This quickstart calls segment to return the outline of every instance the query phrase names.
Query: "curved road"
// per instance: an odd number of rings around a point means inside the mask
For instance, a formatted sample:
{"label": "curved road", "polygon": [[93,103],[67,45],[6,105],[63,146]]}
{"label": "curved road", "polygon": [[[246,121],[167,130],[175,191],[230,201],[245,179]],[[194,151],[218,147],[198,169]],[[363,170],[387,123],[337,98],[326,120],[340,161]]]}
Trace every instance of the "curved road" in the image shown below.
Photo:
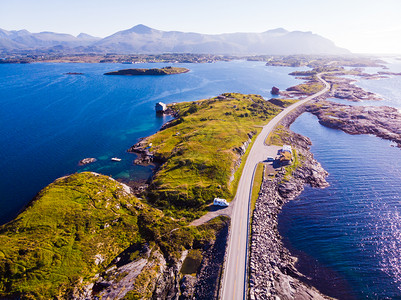
{"label": "curved road", "polygon": [[321,73],[316,76],[325,85],[324,89],[317,93],[297,102],[283,110],[266,125],[263,128],[260,134],[258,135],[246,161],[244,169],[240,179],[236,195],[233,203],[233,209],[231,217],[231,226],[228,244],[227,254],[227,258],[224,269],[222,284],[222,291],[221,295],[223,300],[241,300],[246,298],[247,278],[247,258],[249,235],[249,209],[253,178],[254,171],[258,163],[266,159],[268,151],[268,147],[264,143],[268,135],[281,120],[285,116],[292,110],[325,93],[330,89],[330,84],[325,81],[321,78]]}

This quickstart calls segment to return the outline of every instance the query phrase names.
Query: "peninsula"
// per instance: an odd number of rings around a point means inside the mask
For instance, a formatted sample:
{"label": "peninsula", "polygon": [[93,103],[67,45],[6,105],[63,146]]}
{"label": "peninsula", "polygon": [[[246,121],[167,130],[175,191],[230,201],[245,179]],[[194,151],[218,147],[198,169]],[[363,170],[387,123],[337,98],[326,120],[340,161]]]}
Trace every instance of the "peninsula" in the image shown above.
{"label": "peninsula", "polygon": [[149,188],[135,196],[130,188],[106,176],[93,173],[80,173],[61,178],[42,190],[23,212],[12,221],[0,227],[0,297],[47,299],[56,297],[80,299],[97,298],[127,299],[152,298],[166,299],[168,295],[181,295],[182,299],[214,299],[218,293],[230,222],[226,212],[217,212],[220,216],[193,226],[191,222],[209,211],[214,197],[233,198],[243,166],[242,162],[247,148],[260,128],[282,110],[286,100],[281,101],[279,106],[265,100],[261,96],[227,93],[213,98],[194,102],[180,103],[173,106],[177,117],[157,133],[141,141],[137,148],[148,151],[154,162],[162,161]]}
{"label": "peninsula", "polygon": [[185,73],[189,72],[190,70],[186,68],[180,67],[173,67],[169,66],[169,67],[158,68],[146,69],[124,69],[116,71],[110,72],[105,73],[104,75],[123,75],[127,76],[138,75],[171,75]]}
{"label": "peninsula", "polygon": [[[307,111],[317,115],[323,125],[338,128],[350,133],[372,133],[399,143],[401,134],[399,130],[401,117],[397,111],[386,108],[360,108],[334,104],[323,100],[329,97],[341,97],[352,84],[347,81],[339,93],[339,76],[356,70],[347,71],[331,64],[323,68],[296,74],[308,81],[283,93],[298,99],[274,99],[267,101],[258,95],[250,94],[226,93],[207,99],[170,105],[175,118],[163,126],[160,131],[139,141],[128,150],[137,154],[135,164],[156,164],[152,180],[147,188],[133,192],[131,188],[103,175],[92,173],[75,174],[58,179],[40,192],[24,211],[12,221],[0,227],[0,298],[24,298],[125,299],[163,299],[175,297],[211,299],[218,298],[225,276],[236,273],[227,267],[223,274],[223,266],[230,229],[236,239],[232,249],[239,245],[246,247],[248,239],[239,240],[240,233],[248,232],[248,224],[252,224],[249,264],[239,263],[241,269],[248,268],[249,298],[284,298],[294,294],[315,299],[328,299],[308,283],[308,279],[296,270],[296,260],[283,245],[277,230],[277,216],[283,204],[298,195],[306,184],[322,188],[328,185],[325,179],[327,173],[309,152],[310,140],[289,131],[288,126],[300,114]],[[266,158],[266,144],[291,144],[294,151],[293,164],[277,168],[265,161],[260,169],[258,163]],[[240,178],[243,173],[249,180],[255,174],[257,200],[251,212],[252,220],[246,219],[250,191],[247,184],[243,189]],[[373,100],[376,95],[364,94],[359,90],[347,90],[352,96],[343,99]],[[213,197],[226,198],[230,203],[229,207],[220,210],[212,207]],[[278,124],[273,120],[278,114],[294,109]],[[131,69],[148,76],[146,69]],[[245,229],[237,230],[239,222],[245,223]],[[173,67],[147,70],[170,70],[174,75]],[[90,163],[94,158],[86,158],[80,163]],[[242,254],[234,253],[227,255],[236,258]],[[244,220],[238,222],[235,213]],[[240,189],[242,195],[234,197]],[[386,122],[389,115],[393,122]]]}
{"label": "peninsula", "polygon": [[401,114],[398,109],[386,106],[353,106],[341,104],[330,101],[318,101],[320,102],[310,103],[305,107],[306,111],[311,113],[317,116],[321,125],[332,128],[339,129],[350,134],[372,134],[378,137],[395,142],[401,149]]}

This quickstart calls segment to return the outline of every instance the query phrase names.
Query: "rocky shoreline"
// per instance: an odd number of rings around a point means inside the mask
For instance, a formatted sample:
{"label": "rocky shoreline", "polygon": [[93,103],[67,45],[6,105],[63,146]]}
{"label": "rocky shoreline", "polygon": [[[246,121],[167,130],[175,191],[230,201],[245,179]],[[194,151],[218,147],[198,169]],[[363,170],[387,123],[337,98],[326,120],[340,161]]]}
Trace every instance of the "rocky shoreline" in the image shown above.
{"label": "rocky shoreline", "polygon": [[104,73],[104,75],[120,75],[127,76],[146,75],[152,75],[156,76],[163,75],[170,75],[186,73],[190,71],[189,69],[180,67],[164,67],[164,68],[157,69],[159,68],[145,69],[124,69],[116,71]]}
{"label": "rocky shoreline", "polygon": [[[328,174],[313,157],[309,150],[311,143],[309,139],[293,132],[288,129],[291,123],[303,112],[309,112],[315,114],[322,125],[339,129],[351,134],[371,134],[394,141],[400,148],[401,136],[401,115],[398,110],[387,107],[364,107],[343,105],[323,100],[329,97],[336,97],[352,101],[375,100],[382,99],[377,95],[366,91],[352,84],[353,80],[329,76],[324,79],[336,87],[318,100],[297,109],[282,120],[281,124],[286,132],[282,136],[284,142],[293,146],[302,158],[302,165],[295,170],[288,181],[284,180],[285,171],[278,172],[273,180],[269,177],[264,178],[259,196],[253,215],[249,267],[249,299],[333,299],[318,291],[307,277],[297,270],[297,258],[291,255],[290,251],[284,247],[282,240],[277,228],[278,224],[278,216],[284,204],[298,196],[302,192],[305,185],[324,189],[328,184],[325,178]],[[180,284],[181,299],[190,299],[195,296],[203,297],[195,291],[195,285],[198,289],[204,285],[203,277],[184,276]],[[145,148],[146,140],[141,140],[128,151],[139,154],[135,162],[142,164],[162,164],[163,161]],[[217,295],[212,293],[206,293],[211,297]],[[174,120],[164,126],[169,127]]]}
{"label": "rocky shoreline", "polygon": [[353,106],[341,104],[329,101],[318,101],[306,105],[305,110],[317,116],[321,125],[332,128],[341,130],[349,134],[372,134],[378,137],[389,140],[397,144],[397,146],[401,148],[401,114],[399,110],[395,108],[384,106]]}
{"label": "rocky shoreline", "polygon": [[[296,260],[284,246],[278,231],[278,216],[284,204],[299,195],[303,190],[304,185],[308,184],[314,187],[323,188],[329,186],[325,178],[328,174],[313,157],[309,150],[311,143],[309,139],[286,129],[286,133],[283,137],[286,143],[291,144],[303,158],[302,165],[293,172],[292,177],[289,181],[284,180],[284,172],[278,172],[274,179],[264,177],[260,193],[253,214],[250,253],[250,267],[249,293],[250,299],[332,299],[324,295],[307,283],[308,279],[296,269]],[[287,126],[305,110],[301,108],[286,118],[281,124]]]}
{"label": "rocky shoreline", "polygon": [[[326,97],[331,97],[348,100],[349,101],[358,102],[368,100],[373,101],[384,100],[380,96],[374,93],[366,91],[363,89],[353,84],[357,80],[346,78],[341,78],[333,76],[324,76],[323,78],[330,83],[331,87],[330,91]],[[370,77],[365,79],[371,79]]]}
{"label": "rocky shoreline", "polygon": [[[325,178],[328,174],[313,157],[309,151],[310,139],[291,132],[288,128],[295,119],[304,112],[309,112],[317,116],[321,125],[332,128],[341,130],[349,134],[372,134],[378,137],[392,141],[401,149],[401,112],[395,108],[383,106],[354,106],[341,104],[324,100],[330,97],[345,99],[350,101],[383,100],[379,95],[366,91],[354,85],[354,79],[336,77],[332,74],[323,76],[325,80],[331,84],[331,88],[328,93],[316,100],[297,109],[282,120],[281,125],[284,126],[283,142],[293,145],[302,157],[302,165],[293,172],[290,181],[284,181],[284,172],[279,172],[273,179],[264,177],[260,192],[253,215],[250,251],[250,270],[249,293],[250,299],[332,299],[330,296],[324,295],[313,286],[311,280],[297,270],[297,258],[292,256],[289,250],[285,248],[277,228],[278,224],[278,216],[284,204],[298,196],[303,190],[304,185],[308,184],[313,187],[324,188],[328,186]],[[368,79],[382,78],[386,75],[401,75],[397,73],[377,72],[378,74],[367,74],[361,73],[355,75]],[[304,97],[305,94],[288,90],[279,94],[294,97]],[[315,84],[312,80],[305,84]]]}
{"label": "rocky shoreline", "polygon": [[[184,276],[180,282],[181,295],[180,295],[179,300],[201,299],[217,299],[220,292],[220,282],[223,270],[223,262],[225,258],[227,241],[228,239],[230,227],[230,220],[227,220],[225,226],[216,234],[216,238],[213,243],[204,248],[203,259],[199,270],[196,277],[189,275]],[[193,284],[189,284],[190,281]]]}
{"label": "rocky shoreline", "polygon": [[322,78],[329,83],[331,87],[330,90],[322,99],[329,98],[329,97],[348,100],[349,101],[358,102],[368,100],[374,101],[383,100],[381,96],[363,89],[355,85],[356,79],[348,78],[342,76],[354,76],[369,80],[373,80],[400,75],[400,73],[383,72],[379,72],[376,74],[370,74],[364,73],[362,69],[358,68],[355,68],[351,70],[345,70],[344,68],[332,67],[325,66],[327,67],[318,68],[307,71],[298,71],[288,74],[294,76],[298,79],[305,80],[306,82],[287,88],[286,91],[280,91],[279,94],[285,97],[300,98],[312,94],[318,90],[321,85],[320,81],[317,79],[316,75],[320,73],[322,74]]}

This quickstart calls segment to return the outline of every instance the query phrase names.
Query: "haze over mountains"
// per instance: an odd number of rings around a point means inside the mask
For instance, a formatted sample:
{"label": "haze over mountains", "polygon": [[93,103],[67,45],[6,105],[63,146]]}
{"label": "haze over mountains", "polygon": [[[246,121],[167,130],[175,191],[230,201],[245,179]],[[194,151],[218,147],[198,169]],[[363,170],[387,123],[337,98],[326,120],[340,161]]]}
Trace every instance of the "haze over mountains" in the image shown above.
{"label": "haze over mountains", "polygon": [[350,54],[348,50],[338,47],[331,41],[321,36],[308,32],[295,31],[291,32],[281,28],[259,33],[231,33],[214,35],[173,31],[161,31],[142,25],[137,25],[130,29],[121,31],[104,38],[95,37],[82,33],[76,37],[72,35],[49,32],[31,33],[27,30],[9,31],[0,29],[0,52],[4,53],[18,51],[35,51],[71,53],[102,53],[111,52],[121,54],[139,53],[144,54],[177,53],[216,54],[239,55],[278,54],[284,55],[293,54]]}

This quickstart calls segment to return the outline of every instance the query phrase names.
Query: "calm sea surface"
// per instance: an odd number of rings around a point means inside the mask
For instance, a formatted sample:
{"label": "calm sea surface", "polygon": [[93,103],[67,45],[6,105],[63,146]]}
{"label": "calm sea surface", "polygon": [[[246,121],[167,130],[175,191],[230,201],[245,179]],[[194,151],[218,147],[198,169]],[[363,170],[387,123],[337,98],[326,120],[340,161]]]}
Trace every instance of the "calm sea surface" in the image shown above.
{"label": "calm sea surface", "polygon": [[[0,65],[0,224],[8,221],[45,186],[62,175],[89,170],[124,179],[146,179],[151,175],[152,169],[132,165],[134,155],[125,151],[140,138],[155,133],[168,118],[158,118],[154,112],[154,104],[159,101],[168,103],[203,99],[227,92],[256,93],[268,98],[273,84],[283,89],[300,82],[287,74],[296,69],[290,68],[267,67],[257,62],[234,61],[226,63],[180,65],[191,69],[190,73],[160,77],[154,76],[134,77],[104,76],[103,73],[128,67],[120,64],[52,64]],[[285,206],[279,220],[279,229],[292,253],[300,257],[300,268],[325,292],[342,299],[401,299],[401,150],[391,146],[388,142],[372,136],[353,136],[319,125],[314,115],[304,114],[292,126],[293,130],[311,138],[313,143],[312,152],[330,174],[328,180],[331,186],[323,190],[307,188],[298,199]],[[372,105],[388,105],[401,108],[401,76],[375,81],[359,81],[357,85],[385,96],[385,101]],[[96,157],[98,162],[79,168],[78,161],[86,157]],[[390,70],[401,72],[401,63],[393,61]],[[167,64],[141,64],[134,67],[163,67]],[[116,156],[122,158],[120,163],[111,162],[110,158]],[[68,72],[81,72],[85,75],[63,75]]]}
{"label": "calm sea surface", "polygon": [[[284,238],[285,244],[299,259],[299,268],[311,278],[311,283],[317,284],[321,290],[332,296],[342,299],[401,299],[401,149],[392,146],[390,142],[373,136],[365,135],[351,136],[340,131],[323,127],[318,122],[316,117],[310,114],[304,114],[291,125],[292,130],[311,138],[313,145],[311,150],[315,157],[330,174],[328,180],[331,186],[323,190],[308,188],[296,199],[285,206],[279,218],[279,230]],[[388,79],[370,81],[366,80],[356,83],[359,86],[382,95],[386,100],[374,103],[366,102],[363,105],[389,105],[401,109],[401,77],[393,77]],[[391,65],[391,69],[401,71],[401,64]]]}
{"label": "calm sea surface", "polygon": [[[155,102],[162,101],[166,103],[196,100],[216,96],[225,92],[257,93],[269,98],[271,86],[276,85],[282,90],[301,81],[287,75],[294,68],[280,68],[266,67],[264,63],[256,62],[235,61],[209,64],[195,64],[179,65],[191,69],[190,73],[168,76],[103,76],[105,72],[132,67],[163,67],[167,64],[143,64],[133,65],[111,64],[62,64],[40,63],[22,65],[14,64],[0,66],[0,224],[8,221],[44,187],[60,176],[82,171],[93,171],[123,179],[147,179],[151,174],[151,169],[132,165],[135,156],[126,152],[128,148],[137,142],[139,138],[153,134],[168,118],[157,118],[154,111]],[[91,157],[99,159],[96,163],[81,167],[77,166],[80,159]],[[109,161],[114,156],[122,158],[120,163]],[[64,75],[68,72],[81,72],[85,75]]]}

